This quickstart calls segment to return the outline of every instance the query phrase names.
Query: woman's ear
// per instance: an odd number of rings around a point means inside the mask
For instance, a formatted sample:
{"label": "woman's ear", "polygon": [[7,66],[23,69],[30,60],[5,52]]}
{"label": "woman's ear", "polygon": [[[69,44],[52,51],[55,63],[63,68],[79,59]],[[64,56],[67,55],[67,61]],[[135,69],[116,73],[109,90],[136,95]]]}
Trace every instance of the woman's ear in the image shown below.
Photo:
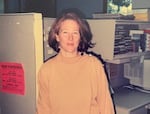
{"label": "woman's ear", "polygon": [[59,38],[58,34],[55,34],[56,40],[58,42],[59,42]]}

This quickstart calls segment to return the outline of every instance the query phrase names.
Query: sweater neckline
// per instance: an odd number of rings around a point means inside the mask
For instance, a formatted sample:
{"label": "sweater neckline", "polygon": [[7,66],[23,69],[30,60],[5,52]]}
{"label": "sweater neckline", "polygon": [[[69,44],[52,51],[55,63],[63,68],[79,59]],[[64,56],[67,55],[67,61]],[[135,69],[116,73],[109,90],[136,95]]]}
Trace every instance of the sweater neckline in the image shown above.
{"label": "sweater neckline", "polygon": [[60,53],[58,53],[57,57],[59,61],[60,62],[68,64],[71,64],[79,62],[81,60],[82,56],[83,56],[85,55],[78,54],[77,56],[71,57],[66,57],[64,56]]}

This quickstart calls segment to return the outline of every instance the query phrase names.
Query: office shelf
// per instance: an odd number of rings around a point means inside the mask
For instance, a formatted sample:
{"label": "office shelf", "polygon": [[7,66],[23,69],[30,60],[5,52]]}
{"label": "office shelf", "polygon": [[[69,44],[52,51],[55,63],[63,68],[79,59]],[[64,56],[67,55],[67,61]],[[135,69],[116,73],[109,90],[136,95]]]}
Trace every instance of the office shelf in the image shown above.
{"label": "office shelf", "polygon": [[[145,50],[144,49],[140,49],[140,47],[137,41],[140,41],[141,37],[143,37],[143,41],[144,40],[144,36],[141,36],[144,34],[144,29],[148,29],[150,26],[150,22],[143,21],[127,20],[106,19],[105,19],[89,19],[88,21],[91,27],[91,29],[93,33],[93,42],[97,43],[93,50],[94,51],[102,55],[103,59],[108,60],[106,61],[113,62],[111,61],[118,63],[126,62],[128,57],[129,58],[138,56],[142,56],[145,54]],[[135,39],[138,37],[140,37],[139,39]]]}

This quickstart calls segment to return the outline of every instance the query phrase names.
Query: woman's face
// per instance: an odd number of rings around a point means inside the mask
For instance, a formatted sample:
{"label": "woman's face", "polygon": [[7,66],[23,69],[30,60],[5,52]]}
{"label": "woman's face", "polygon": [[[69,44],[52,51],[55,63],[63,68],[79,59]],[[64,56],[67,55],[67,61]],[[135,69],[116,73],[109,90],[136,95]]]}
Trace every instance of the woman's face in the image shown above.
{"label": "woman's face", "polygon": [[66,20],[62,22],[60,28],[59,33],[60,34],[56,35],[56,40],[59,42],[60,50],[61,51],[69,53],[77,53],[77,50],[80,40],[79,26],[77,22],[73,20],[67,19],[69,20]]}

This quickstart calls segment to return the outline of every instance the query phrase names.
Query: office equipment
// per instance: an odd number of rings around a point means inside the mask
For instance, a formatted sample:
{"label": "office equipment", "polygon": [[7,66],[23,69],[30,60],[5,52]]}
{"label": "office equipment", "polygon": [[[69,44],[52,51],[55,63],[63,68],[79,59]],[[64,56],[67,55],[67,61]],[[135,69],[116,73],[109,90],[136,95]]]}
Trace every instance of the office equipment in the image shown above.
{"label": "office equipment", "polygon": [[144,57],[143,56],[139,56],[139,57],[132,58],[130,61],[130,62],[124,64],[124,76],[128,79],[129,79],[131,85],[137,86],[143,88],[141,89],[150,90],[150,84],[149,82],[150,78],[149,74],[150,74],[149,68],[150,64],[150,59],[144,59]]}
{"label": "office equipment", "polygon": [[117,114],[149,114],[148,111],[149,111],[150,99],[150,94],[137,91],[137,90],[128,89],[128,88],[121,87],[121,88],[115,90],[114,98],[116,106]]}
{"label": "office equipment", "polygon": [[[146,50],[146,39],[144,30],[148,28],[149,28],[150,24],[149,22],[138,21],[130,20],[125,20],[107,19],[92,19],[88,21],[91,27],[91,29],[93,33],[93,41],[97,44],[93,50],[96,52],[101,54],[103,59],[109,63],[120,64],[124,64],[124,77],[128,79],[132,85],[138,85],[141,87],[146,88],[150,88],[150,84],[148,82],[149,78],[144,70],[145,68],[146,70],[147,65],[144,67],[145,62],[144,61],[145,54],[150,52]],[[127,64],[130,64],[131,67],[127,69]],[[135,62],[134,63],[134,58],[138,58]],[[138,80],[139,81],[134,81],[138,78],[139,76]],[[141,56],[143,58],[139,59]],[[128,73],[128,72],[132,72],[133,73]]]}
{"label": "office equipment", "polygon": [[[11,67],[7,70],[12,71],[7,74],[0,72],[0,82],[1,80],[0,87],[0,114],[35,114],[36,104],[36,76],[39,68],[43,62],[43,28],[42,15],[38,13],[16,13],[14,14],[4,14],[0,15],[0,61],[1,65],[6,65],[6,63]],[[10,78],[12,75],[17,76],[23,76],[24,80],[25,87],[24,93],[23,95],[17,94],[12,93],[17,87],[9,85],[9,84],[18,84],[14,81],[20,81],[16,78]],[[19,70],[13,70],[13,67],[22,68],[19,66],[22,66],[23,73]],[[11,82],[12,83],[7,83],[8,85],[4,87],[4,80]],[[11,90],[8,92],[3,92],[1,91],[2,87],[5,90]],[[3,71],[5,70],[1,68],[3,66],[0,66],[0,70]],[[13,62],[13,66],[10,66],[12,64]],[[15,88],[10,88],[13,87]]]}
{"label": "office equipment", "polygon": [[[137,21],[131,20],[125,20],[107,19],[89,19],[88,21],[91,27],[91,29],[93,33],[93,42],[96,42],[97,45],[96,46],[94,49],[95,52],[102,54],[102,57],[106,60],[114,60],[118,61],[120,60],[125,61],[127,60],[121,58],[129,58],[131,57],[143,55],[144,53],[140,51],[141,52],[134,52],[134,48],[132,44],[133,40],[131,34],[130,36],[130,31],[135,30],[136,30],[137,34],[139,34],[139,30],[141,35],[141,31],[146,28],[149,28],[150,23],[146,22]],[[142,38],[142,35],[139,36]]]}

